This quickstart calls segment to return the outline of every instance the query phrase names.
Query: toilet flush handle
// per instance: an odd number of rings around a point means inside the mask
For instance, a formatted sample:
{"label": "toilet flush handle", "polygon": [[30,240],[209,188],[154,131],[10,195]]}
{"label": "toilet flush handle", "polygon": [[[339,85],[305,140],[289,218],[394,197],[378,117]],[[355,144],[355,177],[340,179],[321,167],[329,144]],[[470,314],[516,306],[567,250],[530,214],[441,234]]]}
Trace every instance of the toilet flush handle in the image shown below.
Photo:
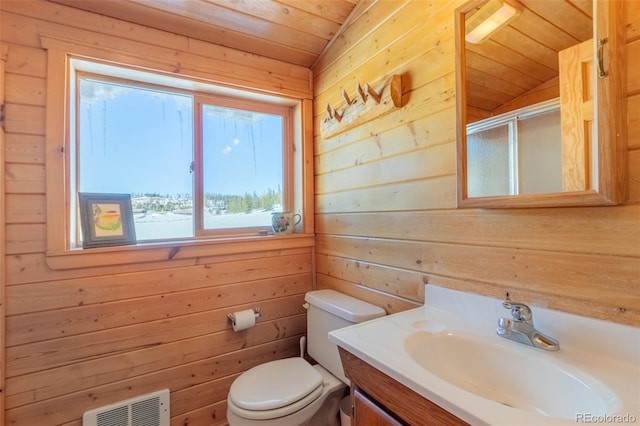
{"label": "toilet flush handle", "polygon": [[302,305],[305,310],[308,310],[310,306],[308,302],[307,304],[306,302]]}

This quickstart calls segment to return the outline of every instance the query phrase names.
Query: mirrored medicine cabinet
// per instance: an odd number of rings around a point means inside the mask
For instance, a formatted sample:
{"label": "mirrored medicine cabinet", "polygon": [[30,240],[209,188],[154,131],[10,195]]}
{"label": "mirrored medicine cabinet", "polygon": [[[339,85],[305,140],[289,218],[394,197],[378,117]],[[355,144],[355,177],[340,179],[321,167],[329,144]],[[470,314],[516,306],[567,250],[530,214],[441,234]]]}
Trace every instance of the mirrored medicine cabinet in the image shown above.
{"label": "mirrored medicine cabinet", "polygon": [[496,208],[610,205],[623,203],[625,194],[626,117],[625,82],[626,51],[623,20],[623,2],[591,0],[472,0],[456,10],[456,52],[458,207]]}

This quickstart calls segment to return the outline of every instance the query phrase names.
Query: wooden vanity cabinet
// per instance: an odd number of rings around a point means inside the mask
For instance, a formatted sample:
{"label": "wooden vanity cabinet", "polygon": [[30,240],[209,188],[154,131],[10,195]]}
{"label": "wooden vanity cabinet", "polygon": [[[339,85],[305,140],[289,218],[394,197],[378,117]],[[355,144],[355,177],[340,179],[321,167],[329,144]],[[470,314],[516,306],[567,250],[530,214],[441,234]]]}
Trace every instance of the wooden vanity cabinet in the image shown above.
{"label": "wooden vanity cabinet", "polygon": [[351,382],[351,393],[353,404],[352,426],[395,426],[400,425],[423,426],[454,426],[467,425],[467,423],[418,394],[344,349],[339,347],[339,351],[345,373]]}
{"label": "wooden vanity cabinet", "polygon": [[352,392],[353,409],[353,413],[357,413],[352,420],[352,425],[383,426],[402,426],[406,424],[396,419],[393,415],[389,413],[375,401],[371,399],[363,392],[358,388]]}

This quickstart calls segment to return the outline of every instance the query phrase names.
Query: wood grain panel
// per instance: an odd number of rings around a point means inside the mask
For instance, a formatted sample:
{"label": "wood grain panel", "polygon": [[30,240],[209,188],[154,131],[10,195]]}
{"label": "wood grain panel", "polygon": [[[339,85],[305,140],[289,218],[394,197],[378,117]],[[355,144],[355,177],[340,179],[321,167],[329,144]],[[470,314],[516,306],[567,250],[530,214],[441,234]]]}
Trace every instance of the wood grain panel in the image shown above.
{"label": "wood grain panel", "polygon": [[635,40],[627,45],[627,89],[629,97],[640,93],[640,40]]}
{"label": "wood grain panel", "polygon": [[626,31],[628,43],[636,40],[640,39],[640,20],[637,18],[640,17],[640,3],[633,1],[625,1],[626,14],[625,12],[626,20]]}
{"label": "wood grain panel", "polygon": [[326,288],[335,290],[342,293],[350,295],[358,299],[366,301],[372,304],[384,308],[387,314],[392,314],[421,306],[422,304],[398,297],[385,292],[377,291],[367,287],[358,285],[338,278],[328,276],[321,274],[317,274],[317,280],[319,288]]}
{"label": "wood grain panel", "polygon": [[45,247],[45,228],[43,224],[26,224],[24,225],[8,225],[6,228],[6,239],[5,241],[7,254],[36,253],[44,251]]}
{"label": "wood grain panel", "polygon": [[44,143],[44,135],[7,134],[5,140],[5,156],[7,163],[44,164],[45,160]]}
{"label": "wood grain panel", "polygon": [[[455,189],[454,184],[455,176],[446,176],[405,183],[400,183],[387,186],[383,186],[316,196],[316,209],[317,213],[341,212],[362,212],[431,209],[453,208],[455,204]],[[428,194],[428,196],[415,194]]]}
{"label": "wood grain panel", "polygon": [[33,135],[45,135],[45,128],[44,124],[45,120],[45,109],[41,106],[35,106],[7,103],[5,106],[5,130],[7,134],[14,133]]}
{"label": "wood grain panel", "polygon": [[[403,127],[416,120],[450,109],[450,122],[455,125],[455,114],[454,110],[455,102],[455,75],[451,73],[432,81],[416,90],[411,92],[411,98],[421,98],[423,102],[410,103],[405,106],[386,115],[380,119],[371,121],[357,128],[348,131],[334,138],[326,140],[316,140],[316,154],[320,154],[357,141],[364,140],[398,127]],[[317,131],[316,138],[320,137]],[[318,118],[315,125],[319,123]],[[318,109],[318,103],[315,108]]]}
{"label": "wood grain panel", "polygon": [[315,170],[317,175],[339,171],[350,167],[357,166],[415,150],[424,149],[445,143],[452,142],[451,136],[455,124],[450,110],[444,110],[426,117],[418,118],[407,125],[401,125],[377,134],[373,137],[367,137],[361,140],[356,140],[347,145],[339,146],[332,150],[322,153],[317,153],[315,159]]}
{"label": "wood grain panel", "polygon": [[[240,333],[233,332],[225,319],[226,330],[189,339],[184,339],[171,343],[163,343],[135,351],[84,362],[75,362],[70,365],[55,368],[51,367],[39,372],[8,379],[6,386],[6,407],[9,409],[61,396],[65,394],[82,390],[89,390],[99,386],[154,372],[160,372],[167,369],[233,352],[285,338],[302,336],[307,329],[304,315],[296,317],[289,317],[280,321],[259,322],[255,327]],[[74,377],[73,381],[60,386],[60,377]],[[123,366],[114,370],[113,366]]]}
{"label": "wood grain panel", "polygon": [[[586,7],[580,10],[583,13],[576,13],[576,8],[572,3],[559,1],[554,3],[546,2],[539,2],[535,0],[523,0],[522,2],[526,8],[543,17],[552,24],[560,28],[570,36],[578,40],[583,40],[591,37],[592,13]],[[571,16],[571,20],[566,18]]]}
{"label": "wood grain panel", "polygon": [[541,303],[552,305],[554,296],[573,299],[575,303],[573,313],[580,313],[584,304],[593,301],[608,308],[608,319],[633,324],[640,324],[640,292],[638,288],[638,267],[633,258],[557,252],[551,257],[545,252],[533,250],[446,244],[423,242],[341,237],[318,236],[317,252],[329,255],[354,259],[422,272],[429,276],[429,283],[438,284],[434,276],[455,277],[464,280],[472,280],[499,284],[507,289],[538,289]]}
{"label": "wood grain panel", "polygon": [[346,191],[377,186],[384,184],[388,185],[395,183],[412,181],[455,174],[455,156],[451,155],[451,151],[455,151],[455,142],[450,142],[388,158],[385,158],[381,161],[371,162],[364,164],[357,164],[353,167],[328,174],[317,175],[316,182],[316,194],[321,194],[329,192]]}
{"label": "wood grain panel", "polygon": [[280,297],[289,293],[298,293],[310,290],[310,280],[280,278],[260,282],[250,281],[245,283],[165,294],[143,298],[129,299],[117,302],[104,302],[97,305],[85,305],[72,308],[40,312],[7,317],[7,347],[54,338],[125,326],[137,323],[157,320],[195,313],[217,308],[251,302],[257,303],[272,297]]}
{"label": "wood grain panel", "polygon": [[[22,76],[38,77],[43,78],[46,76],[46,67],[47,61],[46,54],[42,49],[25,46],[18,44],[11,44],[11,55],[7,56],[6,72]],[[3,17],[0,17],[0,22],[2,22]]]}
{"label": "wood grain panel", "polygon": [[[380,81],[384,77],[402,73],[409,63],[432,49],[438,50],[438,45],[453,42],[453,35],[449,27],[453,12],[448,5],[442,11],[442,4],[437,2],[426,5],[418,2],[411,2],[397,14],[384,17],[385,21],[375,33],[368,34],[366,38],[357,42],[362,44],[358,50],[358,56],[351,54],[342,58],[323,74],[323,78],[314,77],[314,91],[317,102],[323,105],[327,103],[341,105],[341,92],[343,88],[352,93],[358,82],[362,85],[366,83],[373,84]],[[393,29],[401,19],[407,22],[407,26],[416,25],[415,31],[403,34],[399,39]],[[422,25],[426,15],[437,12],[436,18],[428,29]],[[421,39],[420,43],[416,43],[415,39]]]}
{"label": "wood grain panel", "polygon": [[[0,349],[8,367],[8,409],[1,417],[0,423],[27,425],[63,424],[81,426],[81,416],[85,410],[166,387],[171,389],[173,424],[210,425],[212,417],[218,424],[226,423],[226,397],[232,378],[260,362],[296,355],[299,350],[298,339],[306,331],[304,293],[314,288],[312,237],[297,236],[260,242],[184,246],[170,259],[163,257],[112,267],[101,266],[91,257],[96,266],[76,261],[68,270],[51,270],[46,256],[45,133],[47,86],[47,52],[41,47],[41,34],[52,36],[45,43],[61,43],[54,38],[74,40],[89,57],[101,46],[113,47],[119,52],[116,60],[128,61],[136,55],[159,56],[158,67],[172,73],[182,73],[237,86],[251,85],[256,91],[286,93],[297,99],[307,98],[307,117],[311,117],[311,86],[309,69],[171,33],[38,0],[0,3],[3,44],[9,44],[6,115],[7,138],[2,154],[6,155],[6,208],[7,231],[6,280],[9,301],[1,306],[10,312],[7,338],[14,343]],[[231,332],[226,313],[261,306],[263,314],[255,328],[239,333]],[[95,249],[96,256],[120,256],[114,251]],[[306,188],[313,188],[312,174]]]}
{"label": "wood grain panel", "polygon": [[[33,27],[39,24],[25,17],[31,17],[50,22],[49,27],[58,29],[73,28],[88,30],[96,33],[116,35],[132,40],[141,40],[146,38],[148,44],[179,50],[188,50],[188,37],[157,30],[152,28],[134,24],[125,20],[112,19],[106,16],[98,15],[56,4],[52,2],[40,0],[31,1],[3,2],[2,6],[4,22],[3,29],[6,38],[22,45],[40,48],[39,34],[33,31]],[[52,23],[59,23],[59,26]]]}
{"label": "wood grain panel", "polygon": [[[377,19],[375,31],[366,33],[358,40],[348,39],[349,49],[325,71],[317,71],[314,80],[314,91],[320,102],[339,100],[341,87],[352,91],[359,79],[362,85],[366,82],[374,83],[385,74],[400,73],[404,66],[429,51],[450,40],[447,28],[448,14],[453,12],[450,4],[438,2],[424,4],[411,2],[393,3],[380,2],[366,12],[365,15],[371,14],[370,19]],[[394,29],[400,21],[408,31],[399,35]],[[431,28],[427,31],[422,24],[426,18],[433,18]],[[390,12],[384,9],[396,6],[396,12]],[[323,99],[329,93],[333,98]],[[419,38],[422,42],[414,43]]]}
{"label": "wood grain panel", "polygon": [[6,101],[10,103],[18,103],[27,105],[44,106],[46,99],[46,82],[45,78],[27,76],[19,74],[12,74],[8,73],[6,78],[8,90],[6,92]]}
{"label": "wood grain panel", "polygon": [[[96,44],[120,52],[122,61],[131,65],[149,66],[134,59],[141,57],[155,58],[158,70],[187,75],[237,87],[250,87],[259,90],[305,98],[311,97],[308,70],[297,66],[208,44],[197,52],[193,53],[185,47],[178,51],[166,46],[177,45],[174,43],[149,45],[146,33],[148,29],[140,27],[133,31],[125,31],[125,34],[136,34],[128,39],[122,38],[122,34],[111,30],[99,33],[60,24],[56,22],[42,22],[49,20],[51,16],[60,16],[57,10],[64,7],[45,1],[40,8],[33,8],[34,1],[27,2],[9,2],[6,8],[17,13],[3,13],[3,31],[12,42],[34,47],[40,47],[40,34],[44,32],[82,45],[87,46],[87,56],[91,57],[91,49],[95,49]],[[185,37],[173,36],[183,44],[188,41]]]}
{"label": "wood grain panel", "polygon": [[605,208],[592,207],[556,209],[472,211],[463,210],[375,213],[347,213],[316,216],[317,233],[326,234],[453,243],[499,247],[526,248],[549,251],[558,251],[634,257],[640,257],[639,234],[636,226],[640,213],[640,204]]}
{"label": "wood grain panel", "polygon": [[207,426],[228,425],[226,418],[227,404],[226,399],[223,401],[209,405],[179,416],[172,417],[171,420],[170,426]]}
{"label": "wood grain panel", "polygon": [[[455,179],[431,179],[420,184],[399,185],[393,181],[394,171],[373,177],[364,165],[376,161],[381,169],[392,164],[391,157],[413,155],[411,143],[426,144],[426,132],[433,130],[443,142],[454,136],[455,112],[431,103],[421,110],[419,115],[403,115],[404,120],[397,120],[393,113],[326,141],[316,132],[316,171],[318,184],[316,226],[317,279],[319,287],[338,287],[368,295],[362,285],[373,285],[376,291],[392,296],[412,287],[408,282],[385,291],[384,284],[394,277],[389,271],[400,271],[409,275],[418,272],[430,282],[501,298],[508,290],[531,303],[633,325],[640,325],[640,288],[638,265],[639,251],[637,242],[640,237],[638,203],[615,207],[528,209],[518,211],[478,210],[458,211],[448,200],[455,195]],[[343,87],[348,88],[354,74],[375,73],[384,67],[371,53],[376,32],[352,31],[350,26],[342,35],[342,39],[327,56],[344,60],[324,63],[314,70],[318,124],[325,104]],[[455,59],[455,50],[446,43],[453,35],[453,8],[448,19],[424,15],[424,23],[410,31],[404,28],[388,26],[385,36],[387,52],[402,51],[405,42],[421,40],[414,36],[434,27],[443,29],[437,40],[445,46],[444,55]],[[636,92],[629,92],[629,202],[640,202],[640,178],[635,170],[640,168],[640,123],[635,117]],[[402,67],[425,82],[434,82],[448,74],[444,67],[417,66],[420,57],[408,56]],[[640,7],[627,3],[627,28],[628,41],[635,42],[640,36],[634,23],[640,16]],[[548,40],[546,49],[530,44],[522,50],[541,63],[554,56],[550,50],[558,40]],[[376,15],[376,4],[368,12],[368,19],[354,21],[353,28],[378,28],[387,23],[387,18]],[[402,113],[409,112],[424,101],[427,90],[412,90]],[[425,163],[425,175],[436,169],[436,162],[449,162],[454,152],[440,152],[431,164]],[[494,90],[515,95],[519,89],[510,80]],[[497,42],[512,46],[520,41],[516,33]],[[557,83],[546,82],[538,92],[556,91]],[[477,73],[479,84],[487,88],[489,75]],[[542,41],[548,34],[541,25],[533,29]],[[390,63],[391,68],[406,58],[396,56]],[[576,7],[588,15],[588,8],[582,2]],[[374,265],[363,275],[363,265]],[[369,176],[377,185],[370,189]],[[537,2],[532,8],[545,7]],[[348,65],[348,59],[354,59],[353,66]]]}
{"label": "wood grain panel", "polygon": [[312,65],[329,43],[329,39],[338,34],[340,25],[352,16],[356,2],[351,0],[320,0],[308,5],[304,2],[284,1],[265,2],[253,0],[238,2],[195,0],[184,3],[165,1],[150,2],[135,0],[107,4],[101,1],[89,0],[54,0],[55,2],[125,21],[134,22],[145,26],[170,32],[177,32],[190,38],[218,44],[242,51],[308,67]]}
{"label": "wood grain panel", "polygon": [[[271,360],[295,356],[299,349],[298,336],[263,345],[248,348],[240,352],[233,352],[140,376],[131,377],[124,380],[82,391],[72,393],[11,409],[6,411],[6,420],[8,424],[18,424],[26,426],[41,426],[47,424],[58,424],[75,420],[86,410],[167,387],[172,391],[186,388],[237,373],[251,367]],[[59,386],[64,386],[65,378],[60,378]]]}
{"label": "wood grain panel", "polygon": [[[219,332],[228,328],[226,314],[232,311],[254,308],[253,302],[209,311],[144,323],[133,324],[123,328],[115,328],[24,345],[7,348],[6,356],[12,378],[18,376],[57,367],[94,360],[102,357],[127,353],[176,341]],[[307,312],[303,309],[304,295],[292,295],[285,297],[261,302],[259,306],[264,310],[263,317],[258,321],[271,321],[285,319],[289,316],[298,316]]]}
{"label": "wood grain panel", "polygon": [[[418,94],[424,90],[434,90],[437,85],[442,83],[442,79],[436,78],[441,82],[434,82],[433,75],[446,75],[454,70],[454,61],[445,53],[454,47],[454,38],[445,38],[441,40],[434,40],[434,46],[425,50],[410,62],[402,62],[403,55],[394,56],[395,73],[402,74],[404,83],[403,108],[399,110],[412,117],[418,111],[425,111],[418,108],[407,109],[408,100],[415,96],[423,96],[429,99],[429,95]],[[349,82],[334,86],[323,92],[317,94],[315,103],[326,106],[327,102],[339,110],[345,105],[341,94],[343,89],[352,97],[357,96],[357,82],[362,86],[363,76],[352,74],[356,71],[348,70],[349,76],[353,77],[354,83]],[[327,117],[326,108],[315,110],[315,119],[316,123],[315,134],[320,136],[320,126],[323,119]],[[381,61],[375,65],[385,69],[390,66]],[[386,120],[386,115],[373,120],[380,126],[379,122]],[[434,74],[421,72],[425,69],[433,70]],[[406,118],[403,123],[414,121]],[[383,74],[377,72],[379,80]],[[409,40],[402,40],[403,43],[409,43]],[[338,138],[345,139],[342,133]]]}
{"label": "wood grain panel", "polygon": [[[512,96],[519,96],[549,82],[559,76],[558,52],[578,43],[592,38],[592,2],[582,0],[578,5],[571,1],[560,0],[552,2],[524,1],[520,3],[523,12],[507,25],[501,28],[481,43],[465,43],[466,68],[467,72],[466,79],[467,105],[475,110],[498,111],[509,111],[508,104],[514,101],[504,97],[508,89]],[[511,91],[513,83],[520,88],[520,93]],[[473,27],[477,25],[471,17],[468,23]],[[472,115],[479,118],[481,113]]]}
{"label": "wood grain panel", "polygon": [[[259,0],[246,0],[241,3],[233,3],[223,0],[208,0],[208,3],[217,5],[240,13],[232,15],[245,18],[236,20],[231,26],[237,30],[242,28],[239,23],[243,22],[248,31],[261,31],[255,27],[261,24],[265,28],[264,19],[278,25],[270,25],[270,32],[286,32],[286,29],[294,29],[288,34],[294,34],[294,38],[298,38],[297,42],[301,42],[304,49],[308,49],[313,45],[305,39],[300,40],[300,35],[312,35],[316,38],[324,39],[320,47],[311,51],[320,51],[324,45],[338,30],[340,24],[324,18],[323,14],[318,15],[308,13],[308,10],[284,6],[275,2],[266,2]],[[261,36],[255,33],[260,39],[277,40],[267,35]],[[317,8],[312,11],[317,12]]]}
{"label": "wood grain panel", "polygon": [[46,190],[45,185],[45,169],[44,165],[36,164],[15,164],[9,163],[5,165],[6,187],[6,192],[20,194],[44,194]]}
{"label": "wood grain panel", "polygon": [[[13,256],[8,259],[8,267],[13,271],[12,278],[7,280],[8,285],[15,284],[72,278],[95,276],[117,272],[121,273],[196,265],[206,265],[220,255],[230,254],[243,255],[243,250],[249,253],[277,250],[279,245],[283,250],[295,246],[296,239],[264,240],[250,244],[242,242],[235,242],[224,245],[206,245],[202,246],[194,245],[183,250],[178,246],[177,250],[170,246],[154,250],[155,246],[136,246],[142,250],[148,250],[153,252],[145,257],[141,256],[142,261],[135,262],[119,260],[127,255],[121,251],[109,252],[108,250],[102,253],[96,249],[98,255],[105,257],[109,266],[95,266],[90,261],[88,252],[86,260],[81,256],[73,261],[78,266],[58,270],[49,268],[50,259],[44,254],[30,254],[18,256]],[[299,240],[306,246],[305,237]],[[299,272],[303,266],[295,265]],[[209,251],[209,256],[199,257]],[[278,265],[272,265],[271,269],[277,269]],[[82,265],[82,260],[87,261],[86,265]]]}
{"label": "wood grain panel", "polygon": [[[434,403],[422,397],[416,393],[342,348],[339,348],[340,357],[345,369],[345,374],[355,382],[356,388],[360,388],[381,404],[385,405],[396,416],[411,425],[450,426],[458,426],[467,425],[462,420],[452,415]],[[364,425],[369,424],[356,419],[356,425]],[[381,423],[385,425],[394,423]]]}
{"label": "wood grain panel", "polygon": [[559,85],[558,78],[554,78],[535,88],[534,88],[504,104],[500,107],[491,111],[491,115],[496,115],[530,105],[559,97]]}
{"label": "wood grain panel", "polygon": [[628,158],[628,201],[637,203],[640,202],[640,150],[629,151]]}
{"label": "wood grain panel", "polygon": [[[83,277],[108,275],[114,272],[114,267],[102,267],[82,269],[71,269],[58,271],[50,269],[47,264],[47,259],[45,253],[30,253],[24,254],[7,256],[6,270],[8,275],[6,285],[20,284],[45,281],[49,279],[55,281]],[[196,259],[175,259],[164,261],[137,263],[117,267],[117,273],[123,273],[185,267],[196,265]],[[24,222],[16,221],[13,223],[43,223],[43,220],[35,220],[40,218],[40,209],[34,212],[25,207],[24,212],[31,215],[26,217]],[[44,215],[44,205],[41,213]],[[23,199],[29,196],[23,195]]]}
{"label": "wood grain panel", "polygon": [[[373,1],[364,7],[361,13],[352,21],[347,23],[347,28],[349,33],[349,37],[342,36],[333,40],[329,50],[325,51],[313,66],[314,72],[317,75],[321,74],[330,65],[334,65],[337,60],[341,58],[363,38],[368,34],[374,32],[370,24],[372,22],[378,22],[382,20],[382,17],[389,17],[394,15],[400,9],[410,2],[404,0],[401,5],[390,2],[381,2]],[[370,6],[375,3],[375,7]]]}
{"label": "wood grain panel", "polygon": [[[7,224],[30,223],[44,223],[46,210],[44,195],[25,194],[7,194],[5,199],[6,203],[6,217],[5,219]],[[10,282],[9,277],[6,282]],[[8,269],[9,276],[11,276]]]}
{"label": "wood grain panel", "polygon": [[316,272],[331,276],[366,287],[384,292],[422,304],[424,300],[424,288],[428,281],[428,276],[422,273],[356,260],[330,256],[319,253],[316,256]]}
{"label": "wood grain panel", "polygon": [[[397,420],[382,407],[368,398],[365,393],[361,392],[360,389],[356,389],[353,393],[353,414],[352,418],[354,426],[401,426],[404,425]],[[359,376],[364,372],[353,373],[355,376]]]}
{"label": "wood grain panel", "polygon": [[[449,167],[456,153],[445,148],[455,138],[453,12],[460,2],[367,2],[315,68],[314,86],[310,86],[309,69],[205,42],[204,27],[192,28],[198,39],[42,1],[0,3],[3,41],[10,45],[6,143],[4,149],[12,188],[6,196],[7,243],[6,274],[10,338],[19,344],[6,348],[9,410],[5,419],[8,424],[81,426],[80,418],[84,410],[165,387],[171,388],[173,426],[226,424],[226,396],[231,382],[241,372],[262,361],[298,355],[298,338],[304,331],[303,293],[314,286],[337,289],[384,307],[390,313],[420,306],[424,281],[500,298],[506,289],[525,302],[639,326],[640,322],[640,284],[638,280],[638,217],[640,205],[640,139],[634,71],[629,68],[629,205],[601,208],[455,211],[455,171]],[[315,143],[318,191],[316,212],[317,248],[275,246],[258,251],[251,245],[228,252],[218,247],[199,258],[55,271],[48,268],[44,251],[45,196],[39,194],[44,153],[44,116],[42,82],[46,75],[46,53],[39,44],[42,31],[91,45],[95,41],[132,53],[167,55],[163,63],[172,73],[176,66],[201,76],[314,98],[314,107]],[[406,72],[411,83],[404,108],[331,139],[321,140],[318,127],[326,102],[339,100],[342,87],[351,92],[356,82],[395,72]],[[258,326],[243,333],[230,333],[226,312],[253,307],[257,302],[264,310]],[[639,6],[627,2],[628,52],[637,50]],[[436,176],[443,166],[449,172],[440,178],[396,183],[412,176]],[[282,6],[302,10],[310,5],[280,0]],[[253,43],[283,55],[271,41]],[[17,321],[21,319],[42,331],[31,332]],[[499,89],[505,93],[514,88],[507,83]]]}
{"label": "wood grain panel", "polygon": [[216,380],[207,382],[188,388],[176,391],[171,394],[171,415],[177,417],[182,415],[185,420],[190,421],[191,417],[190,412],[199,408],[208,406],[213,401],[226,401],[230,385],[239,375],[232,375]]}
{"label": "wood grain panel", "polygon": [[[7,291],[11,293],[13,303],[9,315],[15,315],[52,309],[59,309],[161,294],[173,292],[207,288],[213,285],[222,285],[248,281],[255,281],[280,277],[311,273],[312,267],[311,253],[307,249],[306,253],[287,251],[278,256],[268,252],[264,252],[242,260],[241,256],[231,261],[223,261],[212,259],[206,263],[196,266],[153,269],[141,272],[113,274],[102,274],[103,269],[69,277],[62,275],[56,280],[55,274],[50,274],[49,281],[8,287]],[[113,276],[119,278],[114,281]]]}
{"label": "wood grain panel", "polygon": [[297,0],[276,0],[276,3],[284,5],[314,14],[318,13],[322,15],[324,19],[332,21],[336,23],[343,23],[352,11],[354,2],[321,2],[317,3],[311,2],[301,2]]}
{"label": "wood grain panel", "polygon": [[[218,3],[219,8],[210,8],[209,4],[216,4],[216,0],[210,0],[205,3],[193,1],[184,3],[180,9],[182,15],[190,19],[184,21],[187,25],[194,21],[210,22],[224,31],[242,33],[253,32],[252,38],[259,40],[267,40],[277,45],[287,45],[297,50],[306,51],[310,53],[321,50],[327,40],[322,37],[327,31],[316,24],[316,30],[320,30],[319,36],[314,35],[313,32],[296,32],[286,31],[285,27],[281,25],[282,17],[282,8],[277,7],[268,9],[263,6],[246,9],[251,13],[270,13],[276,15],[268,17],[271,22],[267,23],[260,17],[251,15],[245,12],[241,13],[228,13],[234,7],[234,3],[222,2]],[[171,13],[175,11],[171,1],[161,0],[151,3],[136,0],[147,8],[152,8]],[[244,4],[252,2],[244,2],[235,7],[237,11],[245,8]],[[234,47],[243,50],[252,50],[238,46]],[[145,10],[140,13],[145,15],[149,12]],[[295,20],[295,15],[290,18]],[[263,14],[262,17],[269,16]]]}
{"label": "wood grain panel", "polygon": [[[6,367],[4,352],[6,335],[5,330],[6,303],[5,288],[5,278],[6,234],[5,213],[5,209],[0,215],[0,424],[4,424],[5,398],[5,389]],[[6,74],[5,70],[9,46],[0,40],[0,108],[4,106],[5,83]],[[5,131],[3,126],[0,126],[0,168],[4,170],[5,164]],[[4,209],[5,203],[5,175],[0,171],[0,203]]]}
{"label": "wood grain panel", "polygon": [[639,149],[640,147],[640,94],[636,94],[628,97],[627,101],[628,131],[628,148],[632,150]]}

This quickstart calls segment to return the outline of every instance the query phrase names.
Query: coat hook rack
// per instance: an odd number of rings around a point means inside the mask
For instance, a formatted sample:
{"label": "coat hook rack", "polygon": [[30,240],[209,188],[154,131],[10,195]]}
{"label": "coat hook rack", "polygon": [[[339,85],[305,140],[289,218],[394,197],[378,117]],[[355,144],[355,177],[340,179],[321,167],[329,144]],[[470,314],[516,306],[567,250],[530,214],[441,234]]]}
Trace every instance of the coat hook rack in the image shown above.
{"label": "coat hook rack", "polygon": [[323,138],[327,139],[389,113],[395,108],[400,108],[404,106],[403,93],[408,92],[407,79],[402,75],[394,75],[384,81],[379,81],[375,83],[357,83],[353,97],[349,96],[346,90],[342,89],[340,95],[344,104],[339,110],[327,103],[326,107],[327,115],[321,124],[321,133]]}
{"label": "coat hook rack", "polygon": [[329,118],[331,119],[334,118],[333,114],[333,110],[330,105],[330,104],[327,103],[326,108],[327,113]]}
{"label": "coat hook rack", "polygon": [[379,104],[381,99],[382,93],[382,91],[379,93],[374,90],[373,87],[368,84],[365,84],[364,89],[368,94],[376,103],[377,104]]}
{"label": "coat hook rack", "polygon": [[356,102],[356,99],[352,100],[349,97],[346,91],[344,89],[342,92],[342,97],[345,101],[347,105],[348,106],[349,106]]}
{"label": "coat hook rack", "polygon": [[357,83],[356,90],[360,97],[363,103],[366,103],[367,99],[367,95],[364,90],[360,84],[361,83]]}

